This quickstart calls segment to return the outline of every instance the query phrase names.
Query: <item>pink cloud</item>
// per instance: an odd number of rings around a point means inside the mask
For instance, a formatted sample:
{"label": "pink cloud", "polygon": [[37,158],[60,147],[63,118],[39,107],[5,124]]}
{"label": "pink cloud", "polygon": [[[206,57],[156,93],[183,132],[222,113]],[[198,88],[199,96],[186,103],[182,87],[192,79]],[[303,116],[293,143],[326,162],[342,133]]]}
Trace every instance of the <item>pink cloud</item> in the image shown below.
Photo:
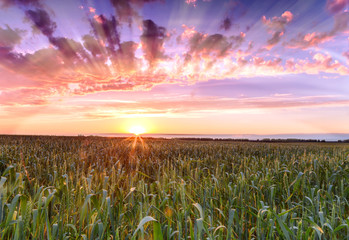
{"label": "pink cloud", "polygon": [[[326,55],[315,55],[312,60],[302,60],[282,59],[277,56],[264,56],[260,53],[252,55],[253,41],[249,42],[244,51],[240,49],[247,37],[244,32],[231,36],[219,33],[204,33],[183,25],[184,32],[177,38],[178,51],[170,56],[166,49],[167,41],[170,35],[164,27],[159,26],[151,20],[143,21],[142,33],[139,40],[121,42],[116,17],[112,16],[108,18],[102,15],[90,20],[91,30],[90,34],[82,36],[81,40],[56,36],[57,25],[46,10],[39,9],[25,11],[28,19],[29,18],[33,26],[39,30],[51,45],[33,52],[24,53],[17,51],[17,46],[21,43],[23,35],[21,31],[10,27],[0,28],[0,66],[8,73],[15,75],[20,74],[23,78],[19,80],[14,80],[10,83],[0,83],[2,93],[1,98],[3,104],[45,104],[56,95],[64,96],[83,95],[108,91],[119,91],[148,90],[155,86],[166,83],[189,84],[212,79],[220,79],[259,76],[282,75],[292,73],[306,73],[313,74],[321,72],[328,72],[343,75],[348,74],[348,68]],[[262,21],[273,36],[268,40],[267,48],[271,48],[280,41],[285,32],[286,25],[293,20],[293,14],[286,10],[281,16],[268,19],[263,15]],[[323,35],[331,40],[334,34],[347,30],[348,13],[335,15],[335,23],[332,31]],[[310,45],[316,45],[325,40],[319,32],[302,35],[300,45],[304,42],[302,49]],[[148,1],[134,1],[129,4],[141,4]],[[38,91],[33,91],[33,86],[38,87]],[[18,86],[27,79],[26,84]]]}
{"label": "pink cloud", "polygon": [[308,108],[340,106],[349,106],[349,100],[341,99],[336,96],[325,95],[323,96],[296,96],[289,94],[276,94],[271,96],[255,97],[224,98],[216,97],[200,97],[180,96],[175,98],[163,99],[160,101],[150,101],[144,100],[140,102],[120,102],[116,104],[114,103],[96,103],[89,106],[85,110],[84,116],[94,119],[107,118],[113,118],[117,116],[127,115],[128,117],[134,115],[143,116],[159,116],[184,114],[188,117],[188,114],[194,114],[198,116],[203,113],[213,112],[211,113],[235,111],[240,112],[246,110],[251,111],[255,110],[259,111],[264,110],[302,108]]}
{"label": "pink cloud", "polygon": [[242,32],[238,35],[228,37],[222,34],[208,34],[196,31],[194,27],[191,28],[183,25],[184,31],[177,39],[177,43],[183,43],[187,45],[187,52],[183,55],[184,65],[189,64],[194,65],[198,65],[194,68],[196,68],[204,61],[206,70],[216,63],[219,59],[223,59],[227,57],[232,56],[233,52],[239,48],[243,42],[246,36],[246,34]]}
{"label": "pink cloud", "polygon": [[326,42],[332,40],[334,36],[332,36],[326,33],[320,33],[312,32],[314,33],[309,33],[302,36],[300,36],[296,39],[290,42],[291,43],[287,46],[290,48],[298,48],[305,49],[310,47],[314,47],[318,46],[318,45]]}
{"label": "pink cloud", "polygon": [[29,88],[24,88],[22,89],[14,90],[10,90],[1,92],[0,96],[0,100],[1,104],[0,105],[14,105],[18,104],[23,105],[44,105],[48,103],[46,99],[47,95],[52,95],[55,90],[51,89]]}
{"label": "pink cloud", "polygon": [[272,19],[267,19],[266,16],[264,16],[262,17],[262,21],[270,30],[277,31],[284,31],[287,24],[293,20],[293,14],[289,11],[285,11],[281,16],[281,17],[274,16]]}
{"label": "pink cloud", "polygon": [[189,5],[194,5],[192,6],[196,7],[197,1],[198,0],[185,0],[185,3]]}
{"label": "pink cloud", "polygon": [[349,61],[349,51],[345,52],[344,51],[342,55],[347,58],[348,63]]}
{"label": "pink cloud", "polygon": [[304,72],[310,74],[318,74],[322,72],[325,73],[336,73],[342,75],[348,75],[349,73],[349,69],[336,60],[332,60],[334,59],[330,56],[319,53],[316,53],[311,61],[309,60],[300,60],[297,62],[290,60],[289,61],[287,65],[289,71],[296,73],[300,73]]}
{"label": "pink cloud", "polygon": [[327,0],[326,7],[327,10],[332,13],[335,14],[345,9],[345,7],[349,5],[349,0]]}
{"label": "pink cloud", "polygon": [[274,16],[272,19],[268,19],[264,16],[263,15],[262,20],[263,24],[267,26],[269,32],[273,35],[272,38],[268,39],[267,43],[269,43],[264,47],[269,50],[275,46],[280,40],[283,35],[284,35],[286,26],[289,23],[293,20],[293,15],[290,11],[286,11],[280,16],[282,17],[278,17]]}
{"label": "pink cloud", "polygon": [[304,34],[299,34],[296,38],[291,40],[286,46],[290,48],[295,48],[306,49],[312,47],[316,47],[321,44],[331,40],[337,35],[344,32],[348,31],[349,23],[349,12],[343,12],[343,13],[335,15],[334,18],[335,22],[333,27],[330,31],[324,32],[315,32]]}
{"label": "pink cloud", "polygon": [[292,21],[293,17],[293,15],[290,11],[286,11],[280,16],[285,19],[286,19],[287,23],[291,21]]}

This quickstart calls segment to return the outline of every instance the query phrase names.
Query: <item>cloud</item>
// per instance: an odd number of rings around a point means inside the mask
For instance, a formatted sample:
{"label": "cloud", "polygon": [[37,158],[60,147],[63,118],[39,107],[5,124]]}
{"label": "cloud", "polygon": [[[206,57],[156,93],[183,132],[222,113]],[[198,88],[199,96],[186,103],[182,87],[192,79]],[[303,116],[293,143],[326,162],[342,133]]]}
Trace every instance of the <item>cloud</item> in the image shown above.
{"label": "cloud", "polygon": [[148,19],[143,21],[143,32],[140,38],[142,44],[142,48],[145,57],[149,63],[150,67],[152,67],[156,64],[157,60],[166,58],[164,51],[163,45],[166,37],[166,28],[159,26],[152,21],[153,20]]}
{"label": "cloud", "polygon": [[[146,20],[142,22],[140,38],[121,42],[120,31],[121,27],[118,15],[107,17],[103,14],[97,15],[92,11],[90,20],[91,32],[83,36],[74,36],[70,38],[58,36],[57,25],[50,14],[45,10],[36,7],[25,11],[26,18],[30,20],[35,30],[40,32],[51,44],[35,51],[15,47],[27,40],[24,35],[24,31],[6,26],[0,27],[0,62],[1,68],[15,75],[19,74],[24,77],[20,81],[28,80],[28,84],[20,87],[16,84],[5,84],[7,89],[1,89],[3,104],[47,104],[53,96],[64,96],[83,95],[109,91],[124,91],[149,90],[155,86],[162,84],[179,84],[188,85],[212,79],[228,79],[246,77],[283,75],[304,73],[308,74],[331,73],[341,75],[348,75],[348,68],[327,54],[316,54],[310,59],[290,59],[285,55],[282,60],[277,54],[273,56],[260,52],[255,55],[251,52],[253,45],[253,41],[249,41],[248,47],[243,45],[246,38],[245,33],[234,35],[200,32],[183,25],[184,31],[177,37],[177,44],[173,45],[166,28],[158,25],[151,20]],[[348,31],[348,12],[334,15],[335,22],[332,31],[320,33],[312,33],[302,36],[301,40],[307,43],[295,42],[300,48],[304,49],[311,45],[318,45],[327,38],[332,39],[335,34]],[[288,25],[293,19],[293,14],[287,10],[281,16],[268,19],[264,16],[262,20],[271,35],[267,47],[275,46],[282,38]],[[140,6],[147,1],[113,1],[120,7],[126,9],[128,5],[133,11],[135,6]],[[33,90],[34,86],[38,88],[38,92]],[[231,24],[232,18],[228,15]]]}
{"label": "cloud", "polygon": [[45,35],[53,46],[54,46],[60,51],[63,62],[70,63],[66,65],[74,64],[79,60],[86,59],[87,55],[85,50],[82,45],[82,44],[72,39],[67,38],[63,37],[54,37],[53,35],[58,25],[53,21],[51,19],[49,15],[45,10],[41,9],[37,9],[35,10],[27,10],[26,15],[33,23],[35,28],[39,29],[43,35]]}
{"label": "cloud", "polygon": [[21,74],[29,77],[33,79],[38,82],[42,81],[44,82],[51,81],[55,81],[57,76],[59,76],[64,68],[66,72],[73,67],[68,64],[63,62],[65,58],[58,49],[51,48],[46,48],[40,49],[32,53],[26,53],[26,54],[14,52],[9,49],[5,50],[0,48],[0,64],[9,71],[11,71],[15,74]]}
{"label": "cloud", "polygon": [[[81,43],[73,39],[55,36],[56,24],[44,9],[26,10],[26,17],[31,20],[34,27],[40,31],[48,39],[51,44],[49,48],[40,49],[32,53],[20,53],[13,51],[13,45],[20,42],[20,36],[17,32],[9,28],[0,30],[1,47],[0,52],[0,64],[10,72],[17,68],[16,72],[33,79],[42,86],[56,90],[61,94],[86,94],[101,91],[122,91],[138,88],[148,89],[166,79],[165,75],[142,73],[135,74],[139,69],[140,60],[134,56],[139,44],[132,41],[121,42],[116,28],[117,24],[115,17],[108,19],[101,15],[92,23],[97,39],[89,34],[84,36]],[[150,20],[145,20],[143,28],[143,33],[141,37],[142,48],[150,66],[154,66],[157,61],[165,58],[163,46],[166,35],[166,29],[158,26]],[[25,88],[20,91],[4,92],[2,97],[7,104],[13,104],[16,97],[18,102],[22,101],[25,104],[43,104],[52,96],[50,92],[44,91],[40,94]],[[71,88],[72,84],[76,87]]]}
{"label": "cloud", "polygon": [[333,35],[349,30],[349,11],[347,11],[342,13],[341,13],[334,16],[334,20],[335,20],[334,26],[331,32],[329,32]]}
{"label": "cloud", "polygon": [[245,110],[253,113],[268,110],[299,108],[330,107],[333,106],[348,106],[349,100],[341,97],[328,95],[310,96],[297,96],[290,94],[275,94],[273,95],[258,97],[242,97],[234,98],[226,97],[224,98],[211,96],[199,97],[182,96],[172,97],[155,101],[146,100],[135,102],[104,103],[96,102],[95,104],[91,103],[90,110],[86,109],[86,113],[89,118],[107,118],[120,117],[124,115],[129,117],[133,115],[142,116],[177,116],[182,114],[194,116],[200,116],[200,114],[229,112],[232,113],[240,113]]}
{"label": "cloud", "polygon": [[339,12],[340,12],[345,9],[345,7],[349,5],[349,0],[327,0],[326,7],[326,8],[330,13],[335,14]]}
{"label": "cloud", "polygon": [[345,53],[344,51],[342,55],[347,58],[348,63],[349,61],[349,51],[346,51]]}
{"label": "cloud", "polygon": [[[21,71],[27,75],[35,76],[38,79],[47,78],[47,77],[51,78],[56,76],[60,72],[64,66],[59,56],[59,52],[53,48],[44,48],[38,50],[33,53],[29,53],[24,55],[19,55],[18,59],[22,59],[20,61]],[[17,64],[16,60],[13,64]]]}
{"label": "cloud", "polygon": [[1,6],[1,7],[18,6],[36,6],[36,7],[41,5],[41,0],[0,0]]}
{"label": "cloud", "polygon": [[103,79],[96,76],[85,76],[82,81],[79,82],[77,87],[71,90],[69,94],[78,95],[84,95],[94,93],[109,91],[126,91],[145,90],[149,90],[153,87],[157,85],[165,82],[168,76],[164,74],[154,74],[150,73],[146,74],[139,73],[135,73],[127,76],[126,75],[114,77],[111,77]]}
{"label": "cloud", "polygon": [[185,3],[189,5],[191,5],[195,7],[197,6],[197,0],[185,0]]}
{"label": "cloud", "polygon": [[230,29],[234,24],[235,26],[235,22],[240,19],[247,13],[247,9],[243,3],[239,1],[231,1],[225,4],[226,6],[224,7],[228,9],[222,22],[220,26],[220,28],[226,31],[230,30]]}
{"label": "cloud", "polygon": [[117,28],[118,24],[117,19],[113,16],[112,15],[111,19],[106,18],[103,14],[100,15],[95,15],[93,20],[90,20],[90,21],[94,34],[97,38],[98,39],[102,40],[104,44],[108,44],[109,47],[111,51],[114,51],[116,46],[120,49],[120,35]]}
{"label": "cloud", "polygon": [[51,95],[52,94],[52,90],[48,89],[32,88],[24,88],[26,89],[13,90],[5,91],[1,92],[0,97],[0,106],[3,105],[18,105],[16,104],[23,105],[44,105],[48,103],[45,98],[47,95]]}
{"label": "cloud", "polygon": [[217,34],[207,35],[197,32],[193,37],[189,39],[189,54],[196,56],[202,55],[206,56],[211,54],[215,54],[217,58],[218,57],[222,57],[225,56],[228,52],[228,51],[232,46],[232,42],[229,41],[229,39],[221,34]]}
{"label": "cloud", "polygon": [[282,59],[281,58],[277,58],[270,60],[266,60],[260,57],[253,57],[253,62],[255,66],[262,66],[273,67],[280,66],[281,62],[282,62]]}
{"label": "cloud", "polygon": [[306,49],[312,47],[316,47],[321,44],[331,40],[338,34],[339,34],[348,30],[349,24],[349,12],[343,12],[343,13],[335,15],[334,18],[334,24],[333,28],[329,31],[325,32],[315,32],[304,34],[300,34],[296,37],[298,38],[293,39],[288,43],[285,45],[290,48],[295,48]]}
{"label": "cloud", "polygon": [[291,48],[295,48],[306,49],[311,47],[315,47],[322,43],[324,43],[331,40],[334,36],[331,35],[327,33],[322,33],[312,32],[314,33],[310,33],[303,35],[298,35],[298,37],[297,38],[290,41],[290,43],[288,43],[287,47]]}
{"label": "cloud", "polygon": [[294,73],[305,73],[310,74],[329,73],[335,73],[341,75],[348,75],[349,73],[349,69],[343,65],[338,61],[333,59],[331,56],[322,54],[321,53],[317,53],[313,56],[312,60],[300,60],[296,62],[291,60],[288,61],[287,66],[287,71],[290,71]]}
{"label": "cloud", "polygon": [[245,35],[242,31],[239,35],[228,37],[222,34],[211,34],[211,35],[199,32],[192,28],[183,25],[184,31],[177,39],[178,43],[186,42],[188,50],[184,55],[184,63],[187,64],[191,62],[193,64],[199,64],[200,61],[206,61],[206,67],[210,68],[217,60],[228,56],[233,51],[240,47],[243,42],[245,38]]}
{"label": "cloud", "polygon": [[228,17],[226,17],[221,24],[220,28],[225,30],[226,31],[230,29],[232,25],[232,20]]}
{"label": "cloud", "polygon": [[278,17],[274,16],[272,19],[268,19],[264,16],[262,17],[262,21],[270,30],[275,31],[279,31],[284,32],[285,30],[285,26],[290,22],[293,20],[293,15],[290,11],[286,11],[280,16],[282,17]]}
{"label": "cloud", "polygon": [[22,40],[22,36],[25,31],[18,29],[13,29],[6,25],[6,29],[1,27],[0,28],[0,48],[7,48],[12,49],[15,45],[19,44]]}
{"label": "cloud", "polygon": [[112,62],[115,67],[119,72],[124,73],[132,73],[136,72],[139,68],[140,64],[140,60],[135,57],[135,53],[137,49],[138,45],[138,44],[132,41],[128,41],[120,44],[120,48],[116,53],[111,59]]}
{"label": "cloud", "polygon": [[89,35],[84,35],[82,38],[83,42],[83,46],[95,57],[104,53],[105,53],[105,49],[103,45],[102,45],[100,41],[96,40],[93,36]]}
{"label": "cloud", "polygon": [[84,95],[97,92],[114,91],[125,91],[129,90],[129,91],[134,89],[134,84],[128,83],[124,83],[117,81],[108,81],[110,82],[104,84],[100,84],[96,83],[91,85],[92,84],[80,84],[78,90],[77,88],[74,92],[73,90],[73,94],[78,95]]}
{"label": "cloud", "polygon": [[37,9],[35,10],[27,10],[25,13],[28,18],[33,22],[34,26],[35,27],[41,31],[41,33],[45,35],[46,37],[51,38],[53,34],[57,27],[56,23],[52,21],[49,15],[45,10],[41,9]]}
{"label": "cloud", "polygon": [[[330,56],[318,53],[310,60],[297,59],[299,60],[287,59],[252,56],[235,58],[232,52],[225,56],[217,57],[213,63],[211,57],[204,61],[208,50],[202,50],[199,60],[192,59],[178,71],[176,70],[177,64],[182,59],[170,59],[163,61],[159,61],[159,66],[151,71],[139,71],[144,63],[134,56],[138,44],[131,41],[121,43],[121,51],[117,50],[114,54],[109,56],[110,66],[105,60],[104,54],[94,56],[90,55],[82,58],[78,50],[74,49],[73,54],[78,53],[78,60],[67,63],[61,50],[53,48],[42,49],[32,53],[22,54],[11,51],[0,55],[0,64],[9,71],[14,71],[27,77],[39,89],[51,90],[37,92],[30,90],[34,85],[23,87],[20,92],[7,89],[2,97],[3,104],[38,104],[47,104],[52,96],[60,96],[83,95],[108,91],[124,91],[149,90],[158,85],[166,83],[191,84],[200,81],[206,81],[212,79],[224,79],[259,76],[272,76],[305,73],[309,74],[330,73],[342,75],[349,75],[349,69]],[[207,43],[206,48],[212,51],[210,57],[216,51],[220,54],[221,48]],[[171,64],[169,68],[160,68],[164,63]],[[70,59],[74,59],[74,55],[67,54]],[[207,64],[211,62],[213,64],[208,68]],[[69,46],[74,45],[70,42]]]}
{"label": "cloud", "polygon": [[286,25],[292,21],[293,19],[293,15],[290,11],[286,11],[280,16],[282,17],[276,17],[276,16],[271,19],[267,19],[264,15],[262,19],[263,24],[267,26],[269,32],[273,34],[272,38],[268,39],[267,43],[269,44],[265,47],[265,48],[269,50],[273,47],[278,43],[285,32]]}
{"label": "cloud", "polygon": [[110,0],[111,4],[114,6],[118,20],[122,22],[126,22],[130,24],[131,25],[133,21],[133,18],[137,18],[139,19],[140,17],[138,13],[138,9],[142,7],[145,3],[155,2],[159,0]]}

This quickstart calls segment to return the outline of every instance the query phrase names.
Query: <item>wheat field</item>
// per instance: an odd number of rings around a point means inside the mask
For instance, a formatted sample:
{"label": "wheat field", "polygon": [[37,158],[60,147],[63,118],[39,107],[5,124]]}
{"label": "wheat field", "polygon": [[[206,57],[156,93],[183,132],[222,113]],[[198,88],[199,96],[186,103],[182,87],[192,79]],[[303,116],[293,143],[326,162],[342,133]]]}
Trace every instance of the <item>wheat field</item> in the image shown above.
{"label": "wheat field", "polygon": [[93,137],[5,136],[0,136],[0,239],[213,239],[349,239],[349,143],[281,143],[178,140],[132,138],[128,139]]}

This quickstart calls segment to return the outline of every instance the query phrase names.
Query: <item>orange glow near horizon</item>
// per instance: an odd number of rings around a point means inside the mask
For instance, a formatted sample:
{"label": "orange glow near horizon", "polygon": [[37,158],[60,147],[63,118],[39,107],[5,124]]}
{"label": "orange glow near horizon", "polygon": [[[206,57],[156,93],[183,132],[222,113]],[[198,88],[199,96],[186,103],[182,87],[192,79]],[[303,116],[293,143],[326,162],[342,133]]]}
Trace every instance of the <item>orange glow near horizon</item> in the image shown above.
{"label": "orange glow near horizon", "polygon": [[132,140],[140,134],[157,137],[161,134],[229,134],[245,136],[283,134],[327,134],[338,133],[349,134],[349,55],[348,42],[349,0],[297,1],[290,5],[285,1],[269,0],[265,1],[199,0],[164,1],[155,0],[111,1],[62,1],[34,0],[28,1],[0,0],[0,89],[0,134],[37,135],[101,135],[118,134],[130,136]]}
{"label": "orange glow near horizon", "polygon": [[133,126],[129,129],[129,132],[138,136],[145,133],[146,131],[146,130],[143,126],[137,125]]}

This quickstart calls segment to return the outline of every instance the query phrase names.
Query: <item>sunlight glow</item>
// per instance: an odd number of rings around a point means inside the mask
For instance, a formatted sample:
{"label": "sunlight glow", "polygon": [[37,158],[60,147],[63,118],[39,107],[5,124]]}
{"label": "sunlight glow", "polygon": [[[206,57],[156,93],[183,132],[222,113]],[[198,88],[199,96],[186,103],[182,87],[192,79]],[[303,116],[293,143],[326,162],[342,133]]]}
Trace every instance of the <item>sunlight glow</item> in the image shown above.
{"label": "sunlight glow", "polygon": [[138,126],[132,126],[129,130],[130,133],[137,135],[137,136],[146,132],[145,128],[141,126],[137,125]]}

